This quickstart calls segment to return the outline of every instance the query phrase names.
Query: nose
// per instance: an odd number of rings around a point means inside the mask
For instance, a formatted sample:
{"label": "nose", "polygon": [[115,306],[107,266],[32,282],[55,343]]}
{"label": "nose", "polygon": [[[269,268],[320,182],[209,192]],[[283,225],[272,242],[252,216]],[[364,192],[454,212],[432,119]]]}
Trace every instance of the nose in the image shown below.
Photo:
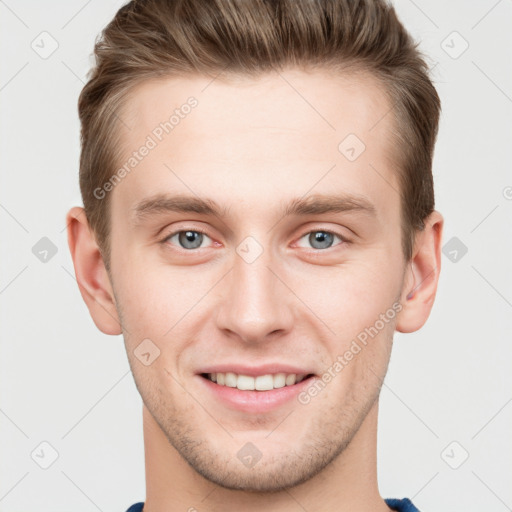
{"label": "nose", "polygon": [[256,260],[249,263],[237,254],[235,255],[233,268],[224,278],[222,297],[218,304],[218,310],[216,318],[218,328],[231,337],[236,337],[242,342],[249,344],[260,344],[273,339],[278,335],[282,336],[290,331],[293,324],[294,296],[288,283],[284,283],[266,250]]}

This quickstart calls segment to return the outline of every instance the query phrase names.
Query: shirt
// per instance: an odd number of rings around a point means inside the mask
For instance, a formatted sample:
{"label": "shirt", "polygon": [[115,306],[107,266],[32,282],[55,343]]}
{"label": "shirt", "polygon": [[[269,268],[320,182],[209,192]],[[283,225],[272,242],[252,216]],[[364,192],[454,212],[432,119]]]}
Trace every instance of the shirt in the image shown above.
{"label": "shirt", "polygon": [[[420,512],[407,497],[403,499],[385,499],[386,504],[393,510],[400,512]],[[143,508],[144,502],[138,502],[131,506],[126,512],[142,512]]]}

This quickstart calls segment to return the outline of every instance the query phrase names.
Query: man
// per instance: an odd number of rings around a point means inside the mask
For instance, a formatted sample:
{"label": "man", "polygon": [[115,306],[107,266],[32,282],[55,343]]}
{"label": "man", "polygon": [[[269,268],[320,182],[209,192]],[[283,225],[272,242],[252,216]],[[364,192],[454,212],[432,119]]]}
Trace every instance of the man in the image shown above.
{"label": "man", "polygon": [[382,499],[377,486],[376,441],[379,391],[387,369],[395,330],[405,333],[420,329],[430,314],[438,284],[443,217],[435,210],[431,167],[441,104],[421,56],[389,4],[373,0],[215,0],[134,1],[121,8],[96,45],[96,66],[78,101],[83,134],[79,176],[85,209],[74,207],[68,214],[68,239],[80,290],[97,327],[107,335],[123,334],[131,369],[142,398],[146,469],[146,500],[130,507],[129,512],[222,511],[416,511],[409,499]]}

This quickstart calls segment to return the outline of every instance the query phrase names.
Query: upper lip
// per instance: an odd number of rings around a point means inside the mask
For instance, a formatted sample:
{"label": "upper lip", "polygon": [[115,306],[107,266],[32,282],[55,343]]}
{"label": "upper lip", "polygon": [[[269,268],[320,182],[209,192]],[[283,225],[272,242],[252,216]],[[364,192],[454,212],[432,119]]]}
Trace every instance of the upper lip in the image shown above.
{"label": "upper lip", "polygon": [[272,363],[256,366],[250,366],[231,363],[225,363],[206,366],[198,371],[197,374],[208,373],[223,373],[232,372],[239,375],[245,375],[254,377],[269,374],[285,373],[286,374],[302,374],[306,375],[314,373],[305,367],[294,366],[280,363]]}

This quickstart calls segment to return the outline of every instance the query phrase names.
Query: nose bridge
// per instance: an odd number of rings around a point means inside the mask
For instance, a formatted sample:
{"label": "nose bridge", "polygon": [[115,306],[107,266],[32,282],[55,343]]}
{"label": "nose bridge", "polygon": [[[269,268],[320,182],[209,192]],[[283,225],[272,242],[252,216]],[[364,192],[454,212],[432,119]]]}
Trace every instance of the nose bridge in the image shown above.
{"label": "nose bridge", "polygon": [[276,266],[270,250],[264,248],[249,237],[238,246],[233,262],[233,268],[226,278],[228,279],[217,319],[219,328],[233,332],[246,342],[254,342],[263,341],[272,333],[276,331],[286,331],[292,326],[292,313],[289,307],[286,288],[276,275]]}

